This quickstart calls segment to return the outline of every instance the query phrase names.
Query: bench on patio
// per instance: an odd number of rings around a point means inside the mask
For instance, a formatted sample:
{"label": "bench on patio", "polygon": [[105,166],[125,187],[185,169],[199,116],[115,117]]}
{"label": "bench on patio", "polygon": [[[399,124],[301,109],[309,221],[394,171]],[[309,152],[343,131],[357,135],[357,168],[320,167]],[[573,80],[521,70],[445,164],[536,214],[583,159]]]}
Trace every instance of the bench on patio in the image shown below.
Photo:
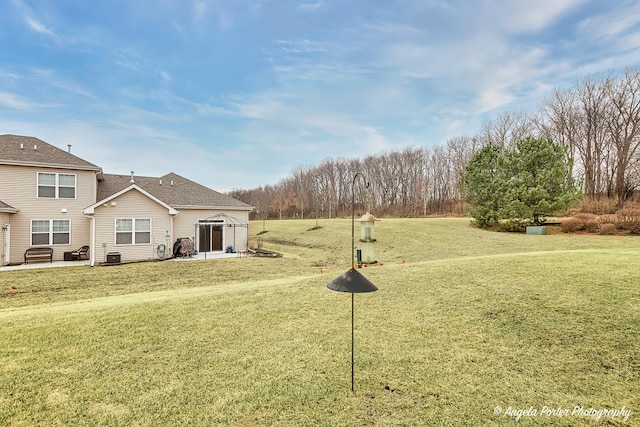
{"label": "bench on patio", "polygon": [[35,248],[30,248],[25,251],[24,256],[24,261],[27,265],[29,260],[46,261],[52,262],[53,254],[53,248],[45,247],[33,247]]}

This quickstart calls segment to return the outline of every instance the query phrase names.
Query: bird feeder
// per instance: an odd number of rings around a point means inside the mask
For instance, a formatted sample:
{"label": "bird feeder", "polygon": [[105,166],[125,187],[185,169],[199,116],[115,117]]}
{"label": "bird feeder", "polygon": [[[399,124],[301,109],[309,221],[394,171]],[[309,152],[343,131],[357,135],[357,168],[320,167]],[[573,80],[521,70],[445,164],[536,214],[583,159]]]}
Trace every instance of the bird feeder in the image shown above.
{"label": "bird feeder", "polygon": [[358,251],[358,264],[373,264],[377,263],[375,256],[375,250],[374,245],[376,241],[374,223],[379,220],[367,211],[358,221],[360,222],[360,248]]}

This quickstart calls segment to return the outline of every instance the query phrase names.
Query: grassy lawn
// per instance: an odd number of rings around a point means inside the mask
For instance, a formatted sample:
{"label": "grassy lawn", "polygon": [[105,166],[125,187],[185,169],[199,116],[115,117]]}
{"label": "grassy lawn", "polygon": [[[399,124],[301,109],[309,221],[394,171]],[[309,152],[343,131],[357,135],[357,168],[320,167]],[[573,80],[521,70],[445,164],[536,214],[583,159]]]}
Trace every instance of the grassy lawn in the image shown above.
{"label": "grassy lawn", "polygon": [[[321,229],[311,230],[316,221],[268,221],[263,235],[261,220],[250,230],[263,247],[284,253],[283,258],[238,258],[206,261],[145,263],[108,267],[0,271],[0,425],[314,425],[516,425],[517,410],[534,409],[517,421],[523,425],[640,425],[640,237],[551,234],[544,236],[484,232],[471,227],[466,219],[386,219],[376,224],[378,265],[360,271],[379,287],[379,292],[356,295],[356,395],[350,394],[351,298],[346,294],[329,291],[325,284],[349,268],[351,220],[320,220]],[[587,411],[624,408],[632,414],[598,418]]]}

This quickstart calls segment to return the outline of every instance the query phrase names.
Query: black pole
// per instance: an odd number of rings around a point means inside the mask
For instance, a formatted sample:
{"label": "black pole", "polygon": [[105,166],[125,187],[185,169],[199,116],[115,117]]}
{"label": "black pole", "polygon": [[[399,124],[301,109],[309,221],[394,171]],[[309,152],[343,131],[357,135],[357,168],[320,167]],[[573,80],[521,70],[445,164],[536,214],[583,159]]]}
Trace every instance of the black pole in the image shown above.
{"label": "black pole", "polygon": [[355,393],[354,388],[354,293],[351,293],[352,297],[352,346],[351,350],[352,355],[351,368],[351,385],[352,393]]}
{"label": "black pole", "polygon": [[[355,262],[355,183],[358,176],[361,176],[365,181],[365,188],[369,188],[369,183],[366,178],[362,173],[358,172],[354,176],[352,183],[352,201],[351,205],[352,209],[352,231],[351,235],[352,239],[351,264],[350,268],[354,268]],[[354,333],[354,293],[352,292],[352,338],[352,346],[351,350],[352,355],[351,366],[351,385],[352,393],[355,393],[354,388],[354,348],[355,344]]]}

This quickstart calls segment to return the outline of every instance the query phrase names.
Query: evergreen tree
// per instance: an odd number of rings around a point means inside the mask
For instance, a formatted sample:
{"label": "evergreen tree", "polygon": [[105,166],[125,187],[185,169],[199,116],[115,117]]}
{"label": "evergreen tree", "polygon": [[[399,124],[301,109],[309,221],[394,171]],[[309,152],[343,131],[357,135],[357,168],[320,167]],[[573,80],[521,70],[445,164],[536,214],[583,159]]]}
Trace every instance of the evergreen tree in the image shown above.
{"label": "evergreen tree", "polygon": [[491,226],[499,222],[504,203],[502,196],[506,185],[504,174],[504,154],[502,148],[490,143],[474,154],[467,165],[463,180],[463,189],[470,207],[469,212],[479,226],[484,227]]}
{"label": "evergreen tree", "polygon": [[481,228],[498,225],[502,220],[506,220],[510,228],[530,224],[538,225],[548,216],[563,210],[579,199],[579,194],[569,171],[571,170],[566,154],[561,146],[548,139],[527,138],[519,141],[512,149],[505,150],[491,144],[474,154],[466,168],[464,180],[465,193],[470,206],[470,213]]}

